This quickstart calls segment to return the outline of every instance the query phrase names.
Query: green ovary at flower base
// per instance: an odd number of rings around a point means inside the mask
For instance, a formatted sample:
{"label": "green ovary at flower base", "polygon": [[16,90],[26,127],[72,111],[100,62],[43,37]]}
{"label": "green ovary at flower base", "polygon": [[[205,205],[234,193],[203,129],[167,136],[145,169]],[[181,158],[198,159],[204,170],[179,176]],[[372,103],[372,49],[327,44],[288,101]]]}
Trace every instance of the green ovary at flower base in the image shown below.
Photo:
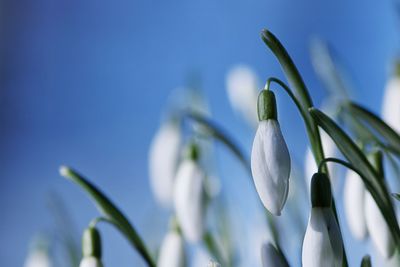
{"label": "green ovary at flower base", "polygon": [[90,226],[84,231],[82,241],[83,258],[82,259],[79,267],[103,267],[103,265],[101,259],[102,254],[101,239],[100,234],[96,228]]}

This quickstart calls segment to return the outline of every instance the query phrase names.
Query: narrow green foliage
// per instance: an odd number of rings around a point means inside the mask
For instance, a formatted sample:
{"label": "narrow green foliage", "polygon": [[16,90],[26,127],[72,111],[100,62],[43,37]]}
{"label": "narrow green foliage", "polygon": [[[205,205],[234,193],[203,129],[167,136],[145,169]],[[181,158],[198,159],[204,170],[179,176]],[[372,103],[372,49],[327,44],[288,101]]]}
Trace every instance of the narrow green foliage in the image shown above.
{"label": "narrow green foliage", "polygon": [[92,199],[95,203],[97,208],[101,214],[112,222],[113,224],[123,235],[144,259],[149,267],[154,267],[156,266],[145,245],[141,238],[135,229],[125,216],[103,193],[87,180],[82,176],[75,171],[67,167],[60,167],[60,174],[64,177],[72,181],[82,188]]}
{"label": "narrow green foliage", "polygon": [[360,173],[366,187],[373,197],[379,207],[387,222],[398,245],[400,242],[400,230],[396,218],[393,206],[391,200],[384,183],[379,174],[370,163],[363,153],[351,139],[335,122],[322,112],[314,108],[310,108],[310,113],[318,124],[320,126],[328,133],[345,157],[353,166],[357,166],[358,173]]}

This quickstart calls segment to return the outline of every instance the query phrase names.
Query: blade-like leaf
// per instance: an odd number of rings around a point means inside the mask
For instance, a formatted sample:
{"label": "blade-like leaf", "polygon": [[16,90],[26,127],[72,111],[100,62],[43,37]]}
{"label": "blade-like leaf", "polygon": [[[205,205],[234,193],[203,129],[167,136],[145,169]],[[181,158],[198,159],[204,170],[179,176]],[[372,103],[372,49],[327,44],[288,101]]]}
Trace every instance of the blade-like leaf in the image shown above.
{"label": "blade-like leaf", "polygon": [[232,151],[234,155],[238,158],[249,173],[251,174],[250,164],[245,155],[232,139],[226,133],[221,127],[217,125],[209,119],[202,115],[198,113],[194,112],[188,112],[186,115],[190,118],[198,123],[204,127],[207,131],[207,133],[226,146],[230,150]]}
{"label": "blade-like leaf", "polygon": [[137,232],[128,220],[123,214],[103,193],[87,180],[82,176],[75,171],[67,167],[60,167],[60,174],[64,177],[72,181],[82,188],[92,199],[95,203],[100,213],[114,224],[128,240],[131,244],[134,247],[147,263],[149,267],[154,267],[156,266],[146,247],[144,243],[140,237]]}
{"label": "blade-like leaf", "polygon": [[394,149],[399,156],[400,154],[400,137],[398,133],[394,130],[375,114],[363,107],[353,102],[349,102],[345,106],[348,110],[350,114],[364,121],[374,129],[382,136],[389,146]]}
{"label": "blade-like leaf", "polygon": [[372,266],[371,261],[371,259],[369,255],[366,255],[362,258],[361,265],[359,266],[364,267],[370,267]]}
{"label": "blade-like leaf", "polygon": [[400,242],[400,231],[390,197],[384,184],[384,183],[376,171],[362,152],[346,133],[331,119],[322,112],[312,107],[309,112],[319,126],[323,128],[328,135],[330,136],[347,160],[354,166],[355,166],[362,175],[361,177],[363,180],[367,188],[373,197],[380,209],[393,235],[398,243]]}
{"label": "blade-like leaf", "polygon": [[396,200],[400,201],[400,194],[398,193],[392,193],[392,198],[393,196]]}

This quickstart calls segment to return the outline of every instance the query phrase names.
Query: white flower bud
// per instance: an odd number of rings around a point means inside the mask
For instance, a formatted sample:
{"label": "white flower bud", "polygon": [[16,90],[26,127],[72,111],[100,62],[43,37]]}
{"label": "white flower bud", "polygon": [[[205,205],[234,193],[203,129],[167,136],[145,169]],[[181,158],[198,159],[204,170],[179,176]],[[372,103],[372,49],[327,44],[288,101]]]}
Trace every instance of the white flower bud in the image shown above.
{"label": "white flower bud", "polygon": [[382,116],[386,123],[399,133],[400,133],[400,76],[395,76],[388,81],[384,94],[383,98],[382,111]]}
{"label": "white flower bud", "polygon": [[251,126],[256,126],[258,121],[257,118],[257,111],[254,107],[257,105],[258,89],[258,83],[257,78],[253,71],[248,67],[243,65],[239,65],[231,69],[227,75],[226,82],[228,97],[234,109],[238,112],[242,114],[244,118],[248,121]]}
{"label": "white flower bud", "polygon": [[367,228],[374,246],[383,257],[388,258],[392,256],[395,250],[395,244],[391,234],[391,232],[378,206],[373,198],[369,192],[366,192],[365,201],[365,212]]}
{"label": "white flower bud", "polygon": [[364,239],[368,234],[365,215],[365,201],[366,189],[363,181],[359,175],[352,170],[348,170],[346,175],[344,187],[344,208],[346,217],[350,230],[354,237],[360,240]]}
{"label": "white flower bud", "polygon": [[271,243],[265,243],[262,245],[261,252],[262,266],[265,267],[288,267],[288,265],[286,261],[283,257]]}
{"label": "white flower bud", "polygon": [[280,215],[287,198],[289,189],[289,180],[291,165],[289,152],[281,132],[278,121],[271,119],[260,121],[253,144],[251,159],[251,166],[254,183],[259,196],[265,208],[275,215]]}
{"label": "white flower bud", "polygon": [[157,265],[159,267],[183,267],[185,262],[184,242],[183,239],[179,233],[175,231],[170,231],[165,237],[162,243],[158,260]]}
{"label": "white flower bud", "polygon": [[174,204],[176,215],[184,237],[190,242],[197,242],[202,239],[204,228],[204,209],[203,205],[204,197],[204,183],[205,175],[201,169],[195,161],[191,159],[184,159],[179,167],[176,178],[174,192]]}
{"label": "white flower bud", "polygon": [[176,122],[170,121],[163,124],[155,136],[150,147],[149,160],[149,170],[151,187],[155,196],[159,203],[165,207],[170,207],[172,203],[174,180],[176,172],[176,169],[180,154],[181,136],[180,130]]}
{"label": "white flower bud", "polygon": [[79,267],[103,267],[102,261],[97,258],[92,256],[87,256],[89,257],[84,257],[81,261]]}
{"label": "white flower bud", "polygon": [[208,267],[221,267],[221,265],[217,262],[212,260],[210,261],[209,262],[207,266]]}
{"label": "white flower bud", "polygon": [[29,253],[29,254],[24,264],[24,267],[50,267],[52,266],[51,259],[50,260],[48,253],[44,250],[36,249]]}
{"label": "white flower bud", "polygon": [[343,250],[342,237],[334,215],[330,207],[315,207],[311,209],[311,213],[303,243],[302,256],[302,266],[313,267],[342,267]]}

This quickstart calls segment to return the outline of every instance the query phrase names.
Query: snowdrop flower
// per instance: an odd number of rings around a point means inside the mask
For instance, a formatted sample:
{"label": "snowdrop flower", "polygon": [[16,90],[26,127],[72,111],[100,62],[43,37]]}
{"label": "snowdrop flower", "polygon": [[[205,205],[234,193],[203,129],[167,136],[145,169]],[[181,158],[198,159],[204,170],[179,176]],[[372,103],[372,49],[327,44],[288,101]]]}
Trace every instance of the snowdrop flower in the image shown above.
{"label": "snowdrop flower", "polygon": [[151,187],[155,196],[159,203],[165,207],[170,207],[172,203],[173,188],[176,169],[180,154],[181,134],[179,126],[176,121],[168,121],[163,124],[155,136],[150,147],[149,160],[149,168]]}
{"label": "snowdrop flower", "polygon": [[263,204],[272,214],[279,216],[288,196],[289,186],[289,180],[291,165],[289,152],[281,132],[279,124],[277,120],[277,114],[275,97],[272,91],[268,90],[263,90],[260,94],[258,102],[259,125],[253,143],[251,158],[251,166],[252,174],[256,189]]}
{"label": "snowdrop flower", "polygon": [[255,74],[248,66],[242,65],[238,65],[231,69],[227,75],[226,82],[227,91],[229,100],[234,109],[238,112],[244,116],[251,126],[257,126],[257,111],[253,108],[257,105],[258,89],[258,83],[257,78]]}
{"label": "snowdrop flower", "polygon": [[340,231],[334,215],[331,208],[331,202],[332,196],[329,179],[324,173],[317,173],[313,175],[312,181],[311,196],[312,207],[307,228],[303,242],[302,257],[302,262],[303,266],[312,267],[338,267],[342,266],[343,248],[342,239]]}
{"label": "snowdrop flower", "polygon": [[[386,123],[399,133],[400,133],[400,76],[397,72],[392,78],[390,78],[386,86],[383,98],[382,111],[382,116]],[[396,67],[399,68],[399,66]]]}
{"label": "snowdrop flower", "polygon": [[[366,194],[365,205],[365,212],[367,228],[371,238],[372,242],[377,250],[382,256],[386,258],[390,258],[394,254],[395,248],[395,244],[389,228],[377,204],[370,193],[367,190]],[[379,151],[372,153],[369,158],[371,162],[381,176],[382,180],[384,177],[382,155],[383,154]]]}
{"label": "snowdrop flower", "polygon": [[389,228],[378,206],[373,198],[369,192],[366,192],[365,207],[366,225],[372,241],[375,247],[382,256],[386,258],[390,258],[393,254],[395,249],[395,245]]}
{"label": "snowdrop flower", "polygon": [[183,267],[185,264],[185,260],[184,243],[183,239],[180,234],[177,230],[171,230],[165,237],[162,243],[158,260],[157,265],[159,267]]}
{"label": "snowdrop flower", "polygon": [[[314,156],[310,147],[308,147],[306,152],[305,161],[305,176],[308,190],[309,189],[310,190],[311,183],[311,179],[314,173],[318,172],[318,167],[315,160]],[[321,140],[324,152],[325,157],[336,157],[337,155],[337,150],[336,146],[334,142],[326,132],[322,130],[320,130]],[[333,185],[337,184],[336,183],[335,174],[335,168],[331,165],[328,164],[328,167],[330,176],[329,176]]]}
{"label": "snowdrop flower", "polygon": [[95,227],[89,227],[84,231],[83,236],[82,243],[83,257],[80,263],[79,267],[103,267],[101,260],[102,249],[101,248],[101,238],[99,233]]}
{"label": "snowdrop flower", "polygon": [[52,266],[51,259],[50,259],[48,254],[45,250],[41,249],[33,249],[29,254],[24,264],[24,267],[50,267]]}
{"label": "snowdrop flower", "polygon": [[286,260],[280,252],[269,242],[263,244],[261,250],[262,267],[270,267],[272,266],[275,267],[287,267],[289,266]]}
{"label": "snowdrop flower", "polygon": [[348,170],[346,175],[344,187],[344,208],[347,220],[350,230],[354,237],[360,240],[364,239],[368,234],[365,215],[365,203],[366,189],[363,181],[359,175],[355,172],[351,170]]}
{"label": "snowdrop flower", "polygon": [[221,266],[218,262],[214,261],[211,260],[208,264],[207,267],[221,267]]}
{"label": "snowdrop flower", "polygon": [[178,169],[174,189],[174,202],[175,212],[184,237],[190,242],[197,242],[202,239],[204,228],[204,207],[203,203],[204,199],[204,183],[205,175],[198,163],[198,148],[193,144],[189,146],[189,147],[187,156],[181,163]]}

